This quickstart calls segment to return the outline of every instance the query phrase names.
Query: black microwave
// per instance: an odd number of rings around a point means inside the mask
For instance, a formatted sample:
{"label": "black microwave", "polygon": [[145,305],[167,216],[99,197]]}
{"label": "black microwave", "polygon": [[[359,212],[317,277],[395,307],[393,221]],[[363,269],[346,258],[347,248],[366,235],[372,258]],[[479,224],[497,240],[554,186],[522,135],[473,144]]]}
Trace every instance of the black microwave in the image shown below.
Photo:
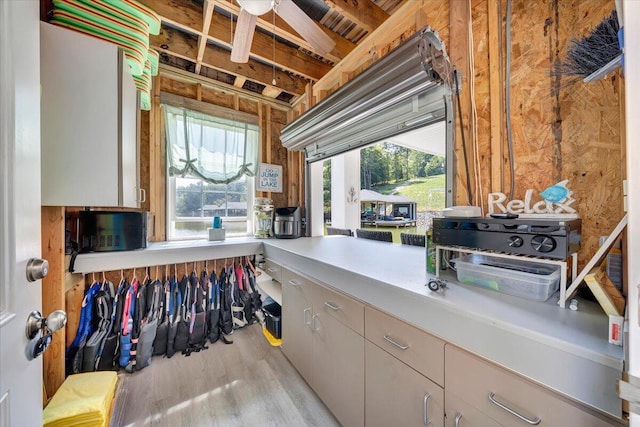
{"label": "black microwave", "polygon": [[147,244],[147,212],[87,211],[79,211],[78,233],[79,253],[121,251],[125,251],[146,248]]}

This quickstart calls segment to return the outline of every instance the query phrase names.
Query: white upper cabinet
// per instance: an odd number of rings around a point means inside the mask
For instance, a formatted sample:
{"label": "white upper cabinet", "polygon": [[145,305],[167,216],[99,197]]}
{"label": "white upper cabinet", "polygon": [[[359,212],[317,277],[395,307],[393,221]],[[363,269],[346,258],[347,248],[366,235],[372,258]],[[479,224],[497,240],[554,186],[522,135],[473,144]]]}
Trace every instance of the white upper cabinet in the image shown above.
{"label": "white upper cabinet", "polygon": [[51,24],[41,23],[41,52],[42,206],[139,207],[138,114],[136,88],[121,50],[113,44]]}

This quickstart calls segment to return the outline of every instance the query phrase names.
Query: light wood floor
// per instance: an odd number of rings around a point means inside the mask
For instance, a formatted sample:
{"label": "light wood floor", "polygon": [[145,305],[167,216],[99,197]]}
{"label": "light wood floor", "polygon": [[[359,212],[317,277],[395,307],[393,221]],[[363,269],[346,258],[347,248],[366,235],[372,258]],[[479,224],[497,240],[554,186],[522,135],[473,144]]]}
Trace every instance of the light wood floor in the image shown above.
{"label": "light wood floor", "polygon": [[121,371],[119,375],[119,384],[111,422],[111,427],[132,426],[279,426],[340,426],[337,421],[278,348],[271,347],[262,334],[261,326],[257,323],[234,332],[232,336],[234,343],[228,346],[219,341],[205,350],[187,357],[177,354],[170,359],[155,356],[148,367],[131,375]]}

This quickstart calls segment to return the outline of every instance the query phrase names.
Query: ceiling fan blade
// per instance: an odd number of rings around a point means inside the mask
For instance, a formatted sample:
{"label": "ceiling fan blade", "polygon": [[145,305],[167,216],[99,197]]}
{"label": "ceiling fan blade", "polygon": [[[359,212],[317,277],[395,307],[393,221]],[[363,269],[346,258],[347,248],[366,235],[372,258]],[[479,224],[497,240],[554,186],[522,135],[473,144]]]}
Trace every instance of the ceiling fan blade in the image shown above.
{"label": "ceiling fan blade", "polygon": [[250,50],[255,29],[257,18],[256,16],[251,14],[244,9],[241,8],[234,35],[230,60],[237,63],[244,63],[248,62]]}
{"label": "ceiling fan blade", "polygon": [[276,0],[276,5],[274,9],[278,15],[282,17],[297,33],[316,49],[321,53],[326,54],[330,53],[335,46],[335,42],[317,26],[319,25],[307,15],[291,0]]}

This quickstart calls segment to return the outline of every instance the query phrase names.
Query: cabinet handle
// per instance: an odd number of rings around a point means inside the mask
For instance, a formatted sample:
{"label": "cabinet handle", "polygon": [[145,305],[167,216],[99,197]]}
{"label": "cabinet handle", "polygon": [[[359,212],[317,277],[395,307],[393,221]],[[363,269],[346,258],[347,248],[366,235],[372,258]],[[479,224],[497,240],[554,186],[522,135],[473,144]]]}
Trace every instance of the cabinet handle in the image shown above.
{"label": "cabinet handle", "polygon": [[388,342],[402,350],[405,350],[409,348],[411,346],[409,345],[404,345],[400,344],[387,335],[384,335],[384,340]]}
{"label": "cabinet handle", "polygon": [[138,188],[138,202],[142,203],[146,202],[146,190],[143,188]]}
{"label": "cabinet handle", "polygon": [[277,272],[278,270],[278,269],[273,267],[269,267],[268,269],[267,267],[267,271],[272,272]]}
{"label": "cabinet handle", "polygon": [[307,314],[310,313],[310,308],[305,308],[303,311],[303,322],[305,325],[309,325],[311,324],[311,320],[307,321]]}
{"label": "cabinet handle", "polygon": [[317,329],[316,328],[316,321],[317,315],[314,314],[312,317],[311,326],[311,328],[313,332],[317,332],[319,330]]}
{"label": "cabinet handle", "polygon": [[461,413],[457,412],[455,417],[454,420],[454,427],[460,427],[460,421],[462,418],[463,417]]}
{"label": "cabinet handle", "polygon": [[509,413],[515,416],[521,420],[531,425],[537,425],[541,422],[541,418],[537,417],[533,419],[534,420],[525,417],[514,410],[508,407],[504,404],[495,399],[495,394],[491,391],[488,396],[490,402]]}
{"label": "cabinet handle", "polygon": [[300,286],[300,283],[295,280],[291,279],[292,280],[288,280],[288,283],[292,285],[293,286]]}
{"label": "cabinet handle", "polygon": [[424,425],[428,425],[432,422],[428,419],[428,401],[430,397],[430,395],[427,391],[424,396],[423,401],[423,419]]}
{"label": "cabinet handle", "polygon": [[335,305],[331,302],[327,302],[329,301],[325,302],[325,306],[326,306],[335,311],[341,310],[340,309],[340,307]]}

